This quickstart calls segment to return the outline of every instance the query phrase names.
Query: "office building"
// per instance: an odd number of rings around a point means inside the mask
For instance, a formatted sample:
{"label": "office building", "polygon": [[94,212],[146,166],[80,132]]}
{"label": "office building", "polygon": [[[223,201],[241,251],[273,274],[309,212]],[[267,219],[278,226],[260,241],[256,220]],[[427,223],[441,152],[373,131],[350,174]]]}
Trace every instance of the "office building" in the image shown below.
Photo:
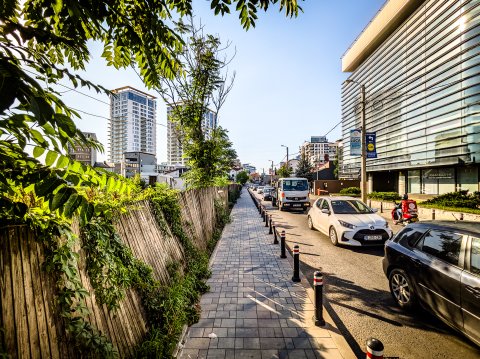
{"label": "office building", "polygon": [[252,165],[248,164],[250,163],[246,163],[242,165],[243,169],[249,174],[255,173],[256,171],[256,167]]}
{"label": "office building", "polygon": [[319,168],[330,160],[335,160],[337,155],[338,144],[336,143],[329,142],[325,136],[311,136],[310,141],[306,141],[301,147],[301,152],[307,159],[312,167]]}
{"label": "office building", "polygon": [[[89,165],[93,167],[95,165],[97,158],[97,153],[95,149],[87,146],[85,146],[75,143],[75,145],[68,144],[68,154],[70,158],[81,163],[85,165]],[[96,133],[84,132],[83,133],[86,137],[97,141]]]}
{"label": "office building", "polygon": [[125,152],[143,152],[156,155],[156,98],[148,94],[128,86],[112,90],[110,101],[109,142],[109,162],[117,164],[122,162]]}
{"label": "office building", "polygon": [[[367,158],[367,174],[369,191],[393,191],[420,194],[435,195],[460,190],[479,191],[480,136],[480,2],[471,0],[454,1],[444,0],[388,0],[342,57],[342,70],[351,74],[342,87],[342,117],[343,151],[340,169],[340,178],[358,179],[360,171],[360,157],[351,155],[350,130],[360,129],[362,109],[365,108],[366,132],[376,132],[376,158]],[[365,90],[365,102],[361,98],[362,85]]]}
{"label": "office building", "polygon": [[[185,167],[187,160],[183,155],[182,141],[183,137],[180,128],[177,123],[171,121],[170,117],[174,107],[168,106],[167,109],[167,163],[170,165],[181,165]],[[217,115],[212,111],[208,110],[204,117],[202,128],[207,139],[211,135],[211,131],[217,127]]]}

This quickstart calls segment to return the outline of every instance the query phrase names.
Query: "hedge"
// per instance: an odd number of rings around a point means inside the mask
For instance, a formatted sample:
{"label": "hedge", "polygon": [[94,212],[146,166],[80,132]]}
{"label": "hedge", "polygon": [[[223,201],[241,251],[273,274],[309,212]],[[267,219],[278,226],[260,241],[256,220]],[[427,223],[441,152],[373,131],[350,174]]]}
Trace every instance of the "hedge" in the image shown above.
{"label": "hedge", "polygon": [[387,201],[391,201],[400,200],[401,196],[396,192],[374,192],[376,191],[369,193],[367,196],[368,198],[374,200]]}

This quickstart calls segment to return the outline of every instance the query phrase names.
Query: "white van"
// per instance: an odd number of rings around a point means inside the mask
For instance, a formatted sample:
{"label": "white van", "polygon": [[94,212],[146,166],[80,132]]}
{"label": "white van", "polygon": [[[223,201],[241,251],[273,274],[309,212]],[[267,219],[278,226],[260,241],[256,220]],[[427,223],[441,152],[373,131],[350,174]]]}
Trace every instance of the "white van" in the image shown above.
{"label": "white van", "polygon": [[308,180],[305,178],[299,178],[291,177],[289,178],[282,178],[278,180],[276,187],[276,194],[275,199],[272,199],[272,204],[276,203],[281,211],[285,209],[300,209],[304,211],[310,207],[309,194],[309,189]]}

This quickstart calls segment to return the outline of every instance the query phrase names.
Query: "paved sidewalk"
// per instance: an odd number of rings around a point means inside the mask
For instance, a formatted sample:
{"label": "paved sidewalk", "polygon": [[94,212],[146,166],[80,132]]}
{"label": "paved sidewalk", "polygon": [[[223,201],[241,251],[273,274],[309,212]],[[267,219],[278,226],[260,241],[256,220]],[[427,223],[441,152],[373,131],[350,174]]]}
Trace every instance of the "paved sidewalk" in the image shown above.
{"label": "paved sidewalk", "polygon": [[324,310],[326,327],[316,327],[313,322],[314,310],[312,291],[303,277],[301,283],[291,282],[293,271],[289,260],[280,258],[280,246],[273,244],[273,236],[269,234],[250,197],[248,191],[244,190],[231,214],[232,222],[226,226],[212,259],[212,276],[208,282],[212,289],[201,298],[202,313],[200,321],[189,328],[184,347],[178,357],[183,358],[350,358],[354,355]]}

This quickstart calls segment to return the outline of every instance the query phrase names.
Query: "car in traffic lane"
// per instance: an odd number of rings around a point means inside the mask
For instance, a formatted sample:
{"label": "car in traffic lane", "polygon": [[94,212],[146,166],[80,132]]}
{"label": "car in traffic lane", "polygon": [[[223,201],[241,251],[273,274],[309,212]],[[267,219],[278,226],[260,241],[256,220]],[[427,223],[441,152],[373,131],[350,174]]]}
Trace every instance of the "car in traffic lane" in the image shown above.
{"label": "car in traffic lane", "polygon": [[391,240],[386,242],[383,263],[383,269],[388,279],[392,296],[399,306],[406,309],[412,308],[419,303],[447,324],[463,333],[478,345],[480,345],[480,224],[475,222],[451,221],[426,221],[407,225]]}
{"label": "car in traffic lane", "polygon": [[345,196],[336,196],[334,197],[320,197],[314,203],[307,216],[308,226],[311,230],[316,229],[328,235],[333,245],[365,246],[370,245],[383,245],[385,241],[392,237],[393,233],[385,219],[374,212],[377,212],[369,207],[357,198]]}

